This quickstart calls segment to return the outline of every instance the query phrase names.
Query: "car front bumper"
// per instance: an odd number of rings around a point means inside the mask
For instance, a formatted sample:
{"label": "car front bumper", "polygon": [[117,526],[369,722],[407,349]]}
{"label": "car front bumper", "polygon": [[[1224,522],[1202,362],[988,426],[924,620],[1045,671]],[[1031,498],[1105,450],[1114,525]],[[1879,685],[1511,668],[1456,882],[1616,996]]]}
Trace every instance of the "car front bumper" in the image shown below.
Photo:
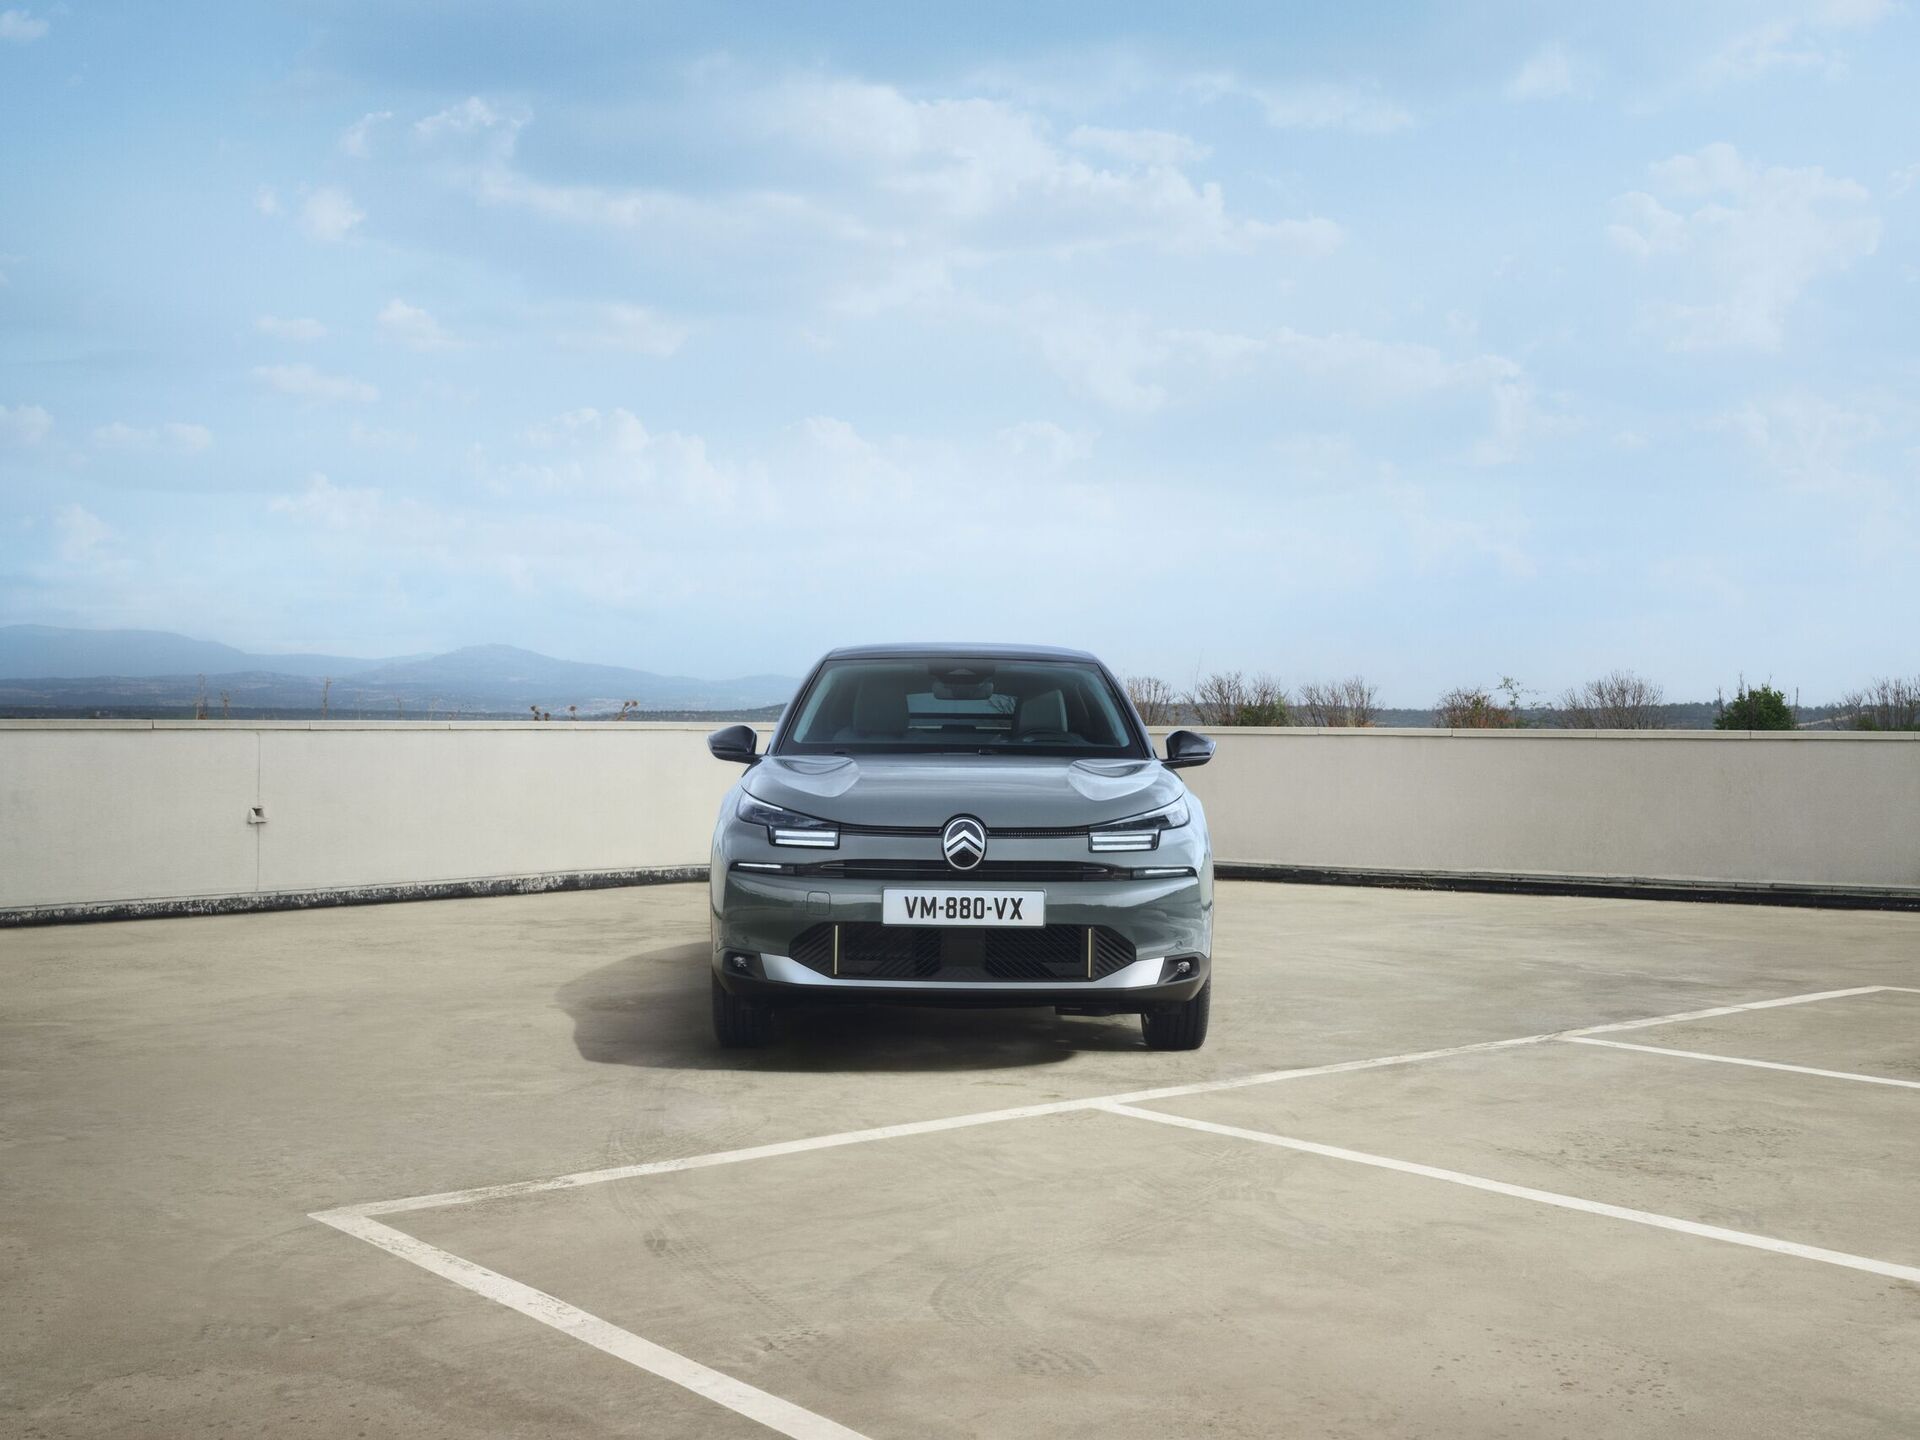
{"label": "car front bumper", "polygon": [[1191,999],[1207,981],[1211,946],[1212,891],[1210,865],[1201,856],[1185,875],[1062,881],[970,881],[956,876],[953,884],[1045,890],[1048,926],[1095,927],[1130,944],[1133,960],[1095,978],[1006,979],[878,978],[825,973],[793,957],[798,939],[824,925],[873,926],[882,920],[882,891],[897,886],[927,887],[923,880],[854,879],[783,875],[727,868],[712,875],[714,973],[730,993],[794,1003],[850,1001],[867,1003],[950,1006],[1050,1006],[1099,1013],[1130,1013]]}

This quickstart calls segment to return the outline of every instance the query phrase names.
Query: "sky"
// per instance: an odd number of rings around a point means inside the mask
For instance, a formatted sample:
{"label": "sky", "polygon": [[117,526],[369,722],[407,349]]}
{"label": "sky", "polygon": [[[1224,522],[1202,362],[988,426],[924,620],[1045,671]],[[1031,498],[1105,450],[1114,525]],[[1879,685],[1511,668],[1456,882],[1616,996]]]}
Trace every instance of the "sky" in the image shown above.
{"label": "sky", "polygon": [[797,671],[832,644],[897,639],[1028,640],[1090,647],[1124,673],[1270,672],[1288,683],[1363,674],[1395,705],[1511,675],[1542,696],[1623,666],[1688,699],[1768,678],[1813,703],[1879,675],[1920,672],[1920,4],[1870,0],[1556,4],[665,5],[0,3],[0,622],[170,629],[251,648],[395,656],[498,641],[573,658],[708,676]]}

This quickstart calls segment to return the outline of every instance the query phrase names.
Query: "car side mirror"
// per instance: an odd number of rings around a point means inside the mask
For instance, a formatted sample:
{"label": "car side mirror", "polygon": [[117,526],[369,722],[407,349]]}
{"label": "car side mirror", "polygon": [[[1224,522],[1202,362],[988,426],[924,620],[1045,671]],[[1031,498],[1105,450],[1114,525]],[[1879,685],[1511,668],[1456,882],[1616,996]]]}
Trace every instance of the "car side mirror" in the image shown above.
{"label": "car side mirror", "polygon": [[1171,733],[1167,736],[1165,766],[1172,769],[1191,767],[1206,764],[1214,755],[1216,746],[1213,740],[1196,732],[1182,729]]}
{"label": "car side mirror", "polygon": [[716,759],[750,765],[757,763],[757,734],[750,725],[740,724],[716,730],[708,736],[708,749]]}

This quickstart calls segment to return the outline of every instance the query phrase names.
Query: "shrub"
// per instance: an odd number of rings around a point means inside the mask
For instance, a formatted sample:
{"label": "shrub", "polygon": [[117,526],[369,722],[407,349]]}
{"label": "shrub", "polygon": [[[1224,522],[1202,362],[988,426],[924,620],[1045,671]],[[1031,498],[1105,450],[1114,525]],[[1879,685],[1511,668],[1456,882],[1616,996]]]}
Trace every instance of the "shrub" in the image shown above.
{"label": "shrub", "polygon": [[1435,703],[1434,725],[1442,728],[1471,729],[1516,728],[1519,724],[1513,704],[1503,704],[1482,686],[1457,687],[1443,694]]}
{"label": "shrub", "polygon": [[1199,682],[1184,702],[1199,724],[1217,726],[1283,726],[1289,723],[1290,694],[1274,677],[1262,674],[1247,679],[1240,671],[1214,673]]}
{"label": "shrub", "polygon": [[1125,683],[1127,693],[1144,723],[1151,726],[1173,723],[1178,709],[1178,698],[1171,685],[1157,677],[1147,676],[1128,677]]}
{"label": "shrub", "polygon": [[1796,728],[1796,719],[1782,691],[1765,685],[1749,688],[1742,682],[1733,700],[1722,705],[1714,721],[1714,728],[1720,730],[1791,730]]}
{"label": "shrub", "polygon": [[1323,684],[1311,683],[1302,685],[1299,694],[1299,723],[1327,727],[1368,727],[1376,722],[1379,712],[1376,688],[1358,675],[1342,681]]}
{"label": "shrub", "polygon": [[1846,724],[1855,730],[1920,731],[1920,675],[1911,679],[1885,678],[1877,680],[1862,690],[1849,693],[1841,702]]}
{"label": "shrub", "polygon": [[1663,693],[1658,685],[1623,669],[1564,692],[1558,707],[1557,723],[1568,728],[1595,729],[1656,729],[1665,727],[1665,717],[1662,711]]}

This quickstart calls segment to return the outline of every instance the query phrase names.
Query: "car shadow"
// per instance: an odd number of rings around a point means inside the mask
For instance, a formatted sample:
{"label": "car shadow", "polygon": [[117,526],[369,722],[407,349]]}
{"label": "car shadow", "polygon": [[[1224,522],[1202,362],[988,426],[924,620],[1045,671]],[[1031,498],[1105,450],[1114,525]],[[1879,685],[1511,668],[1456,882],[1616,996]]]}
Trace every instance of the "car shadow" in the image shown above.
{"label": "car shadow", "polygon": [[586,972],[558,988],[555,1002],[573,1018],[576,1050],[587,1062],[648,1068],[796,1072],[969,1071],[1054,1064],[1088,1051],[1135,1051],[1143,1047],[1134,1017],[1059,1017],[1049,1008],[957,1010],[838,1004],[800,1007],[781,1016],[776,1041],[760,1050],[721,1050],[710,1029],[709,948],[700,942],[633,955]]}

